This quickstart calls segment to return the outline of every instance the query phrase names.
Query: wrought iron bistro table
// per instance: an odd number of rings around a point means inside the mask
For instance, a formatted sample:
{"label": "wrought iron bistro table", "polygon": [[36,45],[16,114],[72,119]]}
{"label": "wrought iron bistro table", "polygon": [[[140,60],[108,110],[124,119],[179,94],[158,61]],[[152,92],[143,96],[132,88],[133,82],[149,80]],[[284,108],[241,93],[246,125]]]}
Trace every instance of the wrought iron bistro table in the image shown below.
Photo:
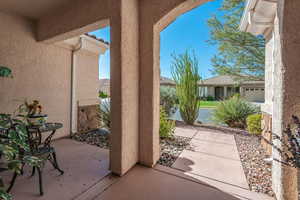
{"label": "wrought iron bistro table", "polygon": [[[56,157],[55,147],[51,146],[52,139],[55,134],[57,130],[63,127],[63,124],[59,123],[46,123],[42,125],[33,125],[27,126],[27,130],[29,146],[30,146],[30,151],[25,153],[27,155],[34,156],[38,158],[42,161],[42,165],[40,166],[35,166],[32,168],[32,172],[31,177],[35,175],[35,171],[37,170],[38,171],[39,181],[39,187],[40,195],[44,195],[43,189],[43,185],[42,170],[44,165],[46,161],[49,161],[55,169],[59,171],[61,175],[65,172],[64,171],[60,169]],[[12,188],[18,175],[17,173],[14,173],[13,178],[9,187],[7,190],[8,193]],[[49,133],[50,131],[50,133],[43,142],[42,137],[44,134]]]}

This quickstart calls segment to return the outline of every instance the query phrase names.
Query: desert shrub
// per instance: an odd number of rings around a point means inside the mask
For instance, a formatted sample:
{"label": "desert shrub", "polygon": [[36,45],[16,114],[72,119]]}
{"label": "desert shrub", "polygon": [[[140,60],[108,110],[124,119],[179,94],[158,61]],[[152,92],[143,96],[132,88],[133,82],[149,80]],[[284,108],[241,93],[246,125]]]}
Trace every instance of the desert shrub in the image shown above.
{"label": "desert shrub", "polygon": [[109,97],[109,96],[106,92],[99,90],[98,94],[99,98],[104,99]]}
{"label": "desert shrub", "polygon": [[165,86],[161,86],[160,89],[160,104],[164,109],[167,115],[170,116],[176,112],[176,105],[178,101],[178,99],[176,95],[176,89],[171,87]]}
{"label": "desert shrub", "polygon": [[199,105],[200,93],[198,82],[200,81],[200,77],[198,71],[198,61],[196,57],[190,55],[188,51],[185,53],[177,56],[175,55],[173,56],[172,71],[172,75],[174,80],[176,84],[176,93],[178,98],[179,104],[179,108],[180,114],[184,122],[191,125],[195,122],[198,117],[199,113],[200,103]]}
{"label": "desert shrub", "polygon": [[174,132],[175,128],[175,123],[173,121],[169,120],[168,121],[168,116],[166,112],[165,112],[163,107],[160,107],[160,124],[159,133],[161,138],[168,138],[172,136]]}
{"label": "desert shrub", "polygon": [[111,128],[111,115],[110,104],[110,100],[102,100],[100,104],[99,105],[97,114],[101,125],[106,128],[109,129]]}
{"label": "desert shrub", "polygon": [[259,109],[243,99],[237,96],[235,96],[227,100],[220,102],[213,113],[213,117],[214,121],[228,125],[229,127],[246,129],[246,120],[249,115],[257,113]]}
{"label": "desert shrub", "polygon": [[206,101],[215,101],[215,98],[212,96],[207,96],[206,99]]}
{"label": "desert shrub", "polygon": [[258,135],[261,134],[262,130],[261,125],[262,115],[260,114],[253,114],[248,116],[246,122],[247,120],[247,129],[249,132],[249,133]]}

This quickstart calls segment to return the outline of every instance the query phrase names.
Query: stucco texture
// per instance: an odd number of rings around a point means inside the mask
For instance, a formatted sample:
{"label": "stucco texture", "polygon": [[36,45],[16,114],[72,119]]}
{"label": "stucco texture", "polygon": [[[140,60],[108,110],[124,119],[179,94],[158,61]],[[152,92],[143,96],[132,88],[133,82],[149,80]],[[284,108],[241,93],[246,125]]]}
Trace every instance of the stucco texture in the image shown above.
{"label": "stucco texture", "polygon": [[98,98],[99,84],[99,55],[91,53],[87,52],[89,51],[81,50],[83,51],[76,52],[76,74],[77,72],[76,79],[76,95],[79,105],[84,104],[84,105],[88,104],[88,105],[97,103]]}
{"label": "stucco texture", "polygon": [[[278,12],[279,14],[279,26],[282,51],[283,81],[283,100],[282,104],[283,108],[283,126],[285,126],[292,121],[291,120],[292,115],[300,116],[300,97],[299,93],[300,81],[299,77],[300,71],[300,61],[299,57],[300,47],[300,33],[299,29],[300,25],[299,17],[300,19],[300,14],[299,10],[300,6],[300,1],[296,0],[283,0],[279,2]],[[284,168],[282,170],[283,177],[282,182],[283,188],[283,192],[282,199],[298,199],[297,188],[297,174],[295,170],[291,170]]]}
{"label": "stucco texture", "polygon": [[23,18],[0,13],[0,22],[1,26],[0,37],[0,65],[6,66],[12,68],[14,78],[0,78],[0,108],[1,112],[13,112],[18,104],[23,103],[14,100],[22,100],[26,98],[29,100],[38,99],[44,107],[43,112],[49,116],[48,121],[64,123],[64,127],[57,132],[56,137],[67,136],[70,122],[70,106],[68,106],[70,102],[70,80],[71,52],[62,48],[57,47],[53,45],[48,45],[41,43],[36,43],[34,35],[34,23]]}
{"label": "stucco texture", "polygon": [[110,0],[110,9],[113,10],[110,23],[111,25],[111,103],[112,116],[111,114],[112,124],[112,137],[111,142],[112,144],[110,154],[111,168],[114,173],[122,175],[135,165],[138,161],[139,145],[138,147],[139,131],[139,106],[139,57],[138,34],[139,30],[138,21],[138,0]]}

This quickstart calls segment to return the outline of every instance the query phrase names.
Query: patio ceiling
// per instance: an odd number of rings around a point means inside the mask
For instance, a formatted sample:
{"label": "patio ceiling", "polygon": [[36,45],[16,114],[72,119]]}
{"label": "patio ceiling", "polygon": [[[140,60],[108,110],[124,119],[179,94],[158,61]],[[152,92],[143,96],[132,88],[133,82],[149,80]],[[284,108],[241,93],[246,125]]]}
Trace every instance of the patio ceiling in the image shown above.
{"label": "patio ceiling", "polygon": [[2,11],[12,13],[23,16],[28,18],[37,20],[39,18],[45,14],[50,12],[58,8],[67,4],[73,0],[28,0],[24,1],[16,0],[9,0],[7,1],[0,1],[0,11]]}

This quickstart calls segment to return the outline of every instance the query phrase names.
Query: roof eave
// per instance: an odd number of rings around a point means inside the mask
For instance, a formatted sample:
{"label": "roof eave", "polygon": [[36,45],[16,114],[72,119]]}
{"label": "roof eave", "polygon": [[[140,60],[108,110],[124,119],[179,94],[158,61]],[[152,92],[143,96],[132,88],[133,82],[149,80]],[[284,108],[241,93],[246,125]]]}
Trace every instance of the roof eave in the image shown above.
{"label": "roof eave", "polygon": [[[274,18],[269,16],[260,16],[262,12],[263,14],[267,9],[271,14],[272,12],[271,16],[275,16],[276,10],[275,8],[274,10],[274,6],[270,6],[264,7],[264,11],[261,10],[262,6],[260,5],[265,5],[263,4],[267,3],[271,5],[277,4],[277,0],[248,0],[242,17],[239,29],[244,32],[249,32],[255,35],[263,35],[267,36],[267,34],[271,31],[267,31],[273,28],[273,22]],[[266,18],[270,20],[266,22],[261,22],[261,19],[266,19]]]}

